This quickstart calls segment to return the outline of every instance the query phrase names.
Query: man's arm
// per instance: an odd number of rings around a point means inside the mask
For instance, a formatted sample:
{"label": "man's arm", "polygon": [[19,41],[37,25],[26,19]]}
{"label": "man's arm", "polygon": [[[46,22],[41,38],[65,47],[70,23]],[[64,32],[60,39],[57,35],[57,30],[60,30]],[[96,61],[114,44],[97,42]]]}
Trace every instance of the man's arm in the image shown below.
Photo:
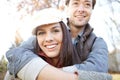
{"label": "man's arm", "polygon": [[[35,44],[36,42],[35,43],[36,37],[34,36],[32,37],[23,43],[18,47],[11,49],[7,51],[6,56],[8,60],[8,69],[10,73],[11,74],[16,76],[19,71],[29,62],[33,59],[35,58],[39,58],[39,56],[38,56],[35,54],[34,53]],[[40,65],[44,67],[47,63],[48,62],[46,62],[42,59],[41,58],[38,60],[42,63]]]}
{"label": "man's arm", "polygon": [[61,70],[61,69],[56,68],[48,64],[49,65],[43,66],[45,67],[41,70],[39,70],[39,67],[42,67],[38,64],[40,64],[39,59],[35,59],[33,60],[23,67],[18,73],[18,77],[22,79],[23,80],[90,80],[88,79],[95,80],[112,80],[112,76],[110,74],[106,73],[91,71],[76,70],[76,73],[78,74],[76,74],[72,72],[68,72],[70,73]]}
{"label": "man's arm", "polygon": [[[62,71],[61,70],[54,67],[50,65],[41,58],[35,54],[34,55],[34,51],[36,40],[35,42],[36,37],[34,36],[29,39],[28,40],[28,41],[23,42],[20,46],[9,50],[8,52],[7,50],[6,56],[8,60],[9,64],[8,62],[8,69],[11,75],[14,79],[14,76],[16,76],[21,79],[24,80],[36,80],[37,76],[38,78],[38,80],[40,80],[42,77],[42,80],[44,79],[45,80],[45,79],[58,80],[78,80],[76,75],[74,73],[70,73]],[[51,75],[52,73],[52,77]],[[46,77],[47,75],[47,79]],[[58,75],[55,75],[56,74]]]}
{"label": "man's arm", "polygon": [[78,76],[73,73],[69,73],[56,68],[48,64],[47,65],[42,67],[42,69],[40,68],[41,66],[41,62],[38,60],[41,58],[37,58],[32,60],[24,66],[18,73],[17,75],[18,77],[19,78],[23,80],[78,80]]}
{"label": "man's arm", "polygon": [[76,68],[80,70],[92,71],[101,72],[108,72],[108,50],[107,46],[105,42],[102,38],[97,38],[94,43],[92,49],[92,50],[89,55],[87,59],[82,63],[80,64],[76,64],[72,66],[66,67],[63,68],[64,71],[70,71],[72,67],[72,70],[75,70]]}
{"label": "man's arm", "polygon": [[[53,70],[53,75],[55,74],[56,71],[56,76],[53,76],[52,79],[58,78],[59,77],[59,75],[57,75],[57,74],[60,74],[63,73],[64,71],[62,72],[59,69],[55,68],[55,67],[51,66],[49,64],[47,65],[47,63],[35,54],[33,53],[34,51],[33,51],[34,46],[33,46],[33,41],[31,41],[32,42],[32,45],[30,45],[31,43],[29,43],[27,45],[29,45],[29,46],[26,46],[26,43],[23,44],[23,43],[21,47],[18,47],[7,52],[7,57],[9,62],[9,67],[8,68],[11,74],[12,73],[13,75],[16,75],[17,74],[18,77],[20,77],[21,79],[26,78],[23,75],[20,75],[21,72],[23,72],[24,73],[24,71],[27,72],[24,70],[25,66],[27,66],[27,68],[26,68],[29,71],[29,68],[30,70],[33,70],[31,71],[32,74],[32,71],[36,71],[36,74],[34,75],[31,74],[32,76],[31,80],[33,80],[33,78],[37,78],[38,77],[38,80],[39,80],[39,78],[42,76],[43,78],[46,78],[46,75],[44,75],[45,72],[47,74],[47,76],[50,76],[51,77],[51,72],[48,73],[48,71],[46,72],[46,70]],[[75,67],[75,64],[74,67],[71,68],[68,68],[68,72],[72,72],[73,73],[74,71],[76,71],[76,67]],[[33,66],[30,64],[29,63],[33,62],[33,65],[35,66],[30,68],[30,66]],[[39,68],[41,66],[41,64],[43,64],[43,66],[41,68]],[[28,59],[28,62],[25,62],[27,58]],[[36,64],[36,62],[40,62],[38,64]],[[65,73],[64,74],[66,74],[68,78],[68,74]],[[35,61],[34,59],[38,60],[38,61]],[[29,46],[33,46],[33,47],[29,47]],[[26,65],[29,64],[29,66]],[[39,66],[36,66],[36,65],[39,65]],[[28,73],[25,73],[27,75]],[[61,75],[61,77],[64,75]],[[38,68],[37,70],[36,68]],[[70,69],[71,71],[69,71]],[[17,66],[14,65],[17,65]],[[19,56],[21,56],[19,57]],[[80,64],[79,65],[80,66]],[[19,66],[17,67],[17,66]],[[48,77],[48,78],[50,78]],[[30,39],[31,40],[31,39]],[[34,40],[34,39],[33,40]],[[19,68],[18,68],[19,67]],[[67,69],[67,68],[66,69]],[[64,69],[63,69],[64,70]],[[65,71],[66,71],[66,70]],[[60,71],[60,72],[59,72]],[[30,73],[29,73],[30,74]],[[71,74],[70,74],[71,75]],[[73,74],[72,74],[73,75]],[[70,77],[69,78],[70,78]],[[58,79],[57,80],[58,80]]]}

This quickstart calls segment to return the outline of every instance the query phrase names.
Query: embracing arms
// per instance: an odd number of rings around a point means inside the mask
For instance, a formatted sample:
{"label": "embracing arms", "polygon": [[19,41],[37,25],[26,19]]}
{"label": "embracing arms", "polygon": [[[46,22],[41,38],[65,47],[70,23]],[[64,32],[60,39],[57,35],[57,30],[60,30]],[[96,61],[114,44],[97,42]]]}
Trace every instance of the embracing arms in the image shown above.
{"label": "embracing arms", "polygon": [[[25,64],[29,64],[29,67],[25,69],[29,70],[29,69],[31,65],[29,63],[33,62],[34,66],[35,67],[31,67],[31,71],[32,70],[30,74],[29,75],[31,74],[32,78],[30,79],[32,80],[36,79],[38,76],[38,80],[41,76],[45,78],[47,74],[48,79],[49,78],[51,78],[51,75],[55,75],[55,76],[52,76],[52,80],[54,80],[54,79],[59,77],[61,73],[66,74],[67,77],[70,76],[72,76],[68,78],[74,77],[76,76],[73,72],[77,70],[77,69],[82,70],[92,71],[103,72],[107,72],[108,66],[108,53],[106,43],[105,45],[103,39],[99,38],[96,40],[94,44],[92,49],[93,49],[88,58],[88,59],[81,64],[76,64],[72,66],[66,67],[63,68],[64,72],[56,68],[51,66],[42,59],[35,54],[34,55],[35,37],[32,37],[32,39],[30,39],[26,42],[24,42],[21,46],[14,49],[9,50],[6,55],[9,63],[8,66],[8,70],[9,70],[11,74],[15,75],[21,78],[22,77],[24,76],[20,75],[21,72],[25,72],[24,71],[25,66],[28,66]],[[46,70],[52,70],[53,74],[49,73],[50,72]],[[71,72],[72,74],[68,73],[67,75],[64,71]],[[35,72],[35,75],[32,75],[33,71]],[[36,60],[36,63],[34,59],[38,60],[37,62]],[[44,75],[46,71],[47,71],[46,75]],[[62,76],[64,75],[61,75],[61,78],[64,78]],[[55,73],[54,73],[55,71],[57,75],[56,76]],[[101,44],[101,46],[97,46],[99,45]],[[104,70],[103,68],[102,66],[104,66]],[[63,80],[65,79],[61,79]],[[36,69],[37,68],[39,69]],[[25,79],[25,76],[24,77]],[[32,79],[33,78],[35,79]]]}

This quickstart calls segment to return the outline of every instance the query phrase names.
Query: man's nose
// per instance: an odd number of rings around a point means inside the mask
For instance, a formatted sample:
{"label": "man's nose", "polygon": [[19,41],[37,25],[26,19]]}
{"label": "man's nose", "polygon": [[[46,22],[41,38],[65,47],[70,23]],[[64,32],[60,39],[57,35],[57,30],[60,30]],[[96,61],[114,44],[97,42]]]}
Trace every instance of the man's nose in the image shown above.
{"label": "man's nose", "polygon": [[78,10],[79,12],[84,11],[84,6],[85,5],[81,4],[78,6]]}

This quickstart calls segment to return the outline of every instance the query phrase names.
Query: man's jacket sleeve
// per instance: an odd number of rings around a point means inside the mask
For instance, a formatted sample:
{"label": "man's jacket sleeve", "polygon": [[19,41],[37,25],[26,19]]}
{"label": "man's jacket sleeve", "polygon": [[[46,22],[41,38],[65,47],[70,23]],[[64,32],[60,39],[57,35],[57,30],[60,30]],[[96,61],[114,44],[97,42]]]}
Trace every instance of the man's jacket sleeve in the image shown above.
{"label": "man's jacket sleeve", "polygon": [[80,64],[76,64],[72,66],[63,67],[63,70],[69,72],[73,72],[77,70],[75,69],[89,71],[104,72],[108,72],[108,50],[107,46],[105,42],[102,38],[96,38],[96,39],[93,45],[92,50],[89,54],[88,58],[83,62]]}
{"label": "man's jacket sleeve", "polygon": [[[33,37],[32,37],[23,43],[18,47],[11,49],[6,52],[6,56],[8,60],[8,69],[10,73],[11,74],[15,76],[17,76],[17,73],[29,62],[35,58],[41,58],[34,53],[34,49],[36,41],[35,42],[36,38],[35,36]],[[47,64],[44,60],[40,59],[42,64],[45,66]],[[43,64],[44,63],[46,64]]]}
{"label": "man's jacket sleeve", "polygon": [[104,72],[108,72],[108,50],[107,46],[105,42],[102,38],[96,38],[96,39],[93,45],[92,50],[89,55],[87,59],[82,63],[80,64],[78,64],[74,65],[78,68],[76,69],[83,70],[91,71]]}

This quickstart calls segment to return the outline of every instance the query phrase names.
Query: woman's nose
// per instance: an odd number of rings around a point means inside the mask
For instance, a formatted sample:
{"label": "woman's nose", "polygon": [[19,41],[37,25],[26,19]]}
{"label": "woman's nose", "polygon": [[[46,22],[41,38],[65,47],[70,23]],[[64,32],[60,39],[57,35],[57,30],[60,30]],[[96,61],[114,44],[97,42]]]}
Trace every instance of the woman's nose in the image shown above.
{"label": "woman's nose", "polygon": [[53,35],[51,33],[47,33],[49,34],[46,34],[45,40],[46,42],[50,42],[54,40]]}

